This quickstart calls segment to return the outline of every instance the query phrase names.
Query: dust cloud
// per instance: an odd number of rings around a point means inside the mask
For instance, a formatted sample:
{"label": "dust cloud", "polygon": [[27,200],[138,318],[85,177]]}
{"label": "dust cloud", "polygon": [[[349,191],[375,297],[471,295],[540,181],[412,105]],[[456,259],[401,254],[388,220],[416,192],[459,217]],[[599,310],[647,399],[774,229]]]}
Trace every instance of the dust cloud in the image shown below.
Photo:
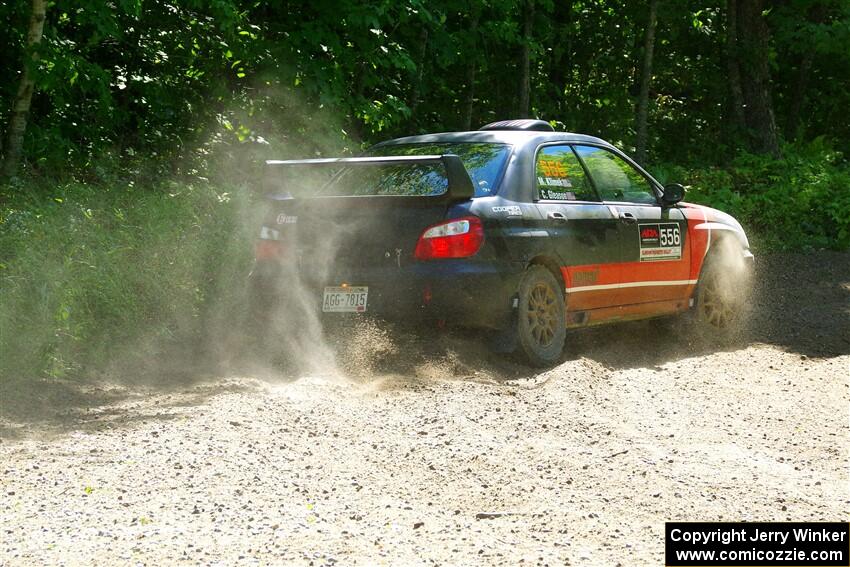
{"label": "dust cloud", "polygon": [[[305,244],[300,232],[294,226],[280,227],[279,236],[284,256],[279,274],[271,283],[272,288],[265,291],[264,306],[256,306],[255,309],[267,309],[266,319],[260,323],[266,328],[258,330],[267,335],[261,338],[272,358],[283,357],[290,371],[339,377],[341,373],[336,361],[336,353],[328,343],[321,318],[319,289],[310,286],[299,266],[309,262],[311,274],[319,281],[325,281],[336,259],[340,241],[347,236],[346,231],[334,224],[316,240],[310,243],[310,253],[308,258],[302,254]],[[289,176],[292,182],[308,186],[319,186],[324,180],[309,172],[298,172],[303,174]],[[272,215],[287,215],[296,220],[299,215],[284,204],[273,210]]]}
{"label": "dust cloud", "polygon": [[742,255],[740,245],[732,238],[721,238],[713,242],[703,266],[697,291],[697,316],[701,324],[697,330],[709,331],[714,338],[737,338],[748,324],[751,314],[751,300],[754,292],[753,287],[752,267]]}
{"label": "dust cloud", "polygon": [[[252,227],[253,241],[262,233],[280,247],[278,262],[264,266],[254,264],[252,276],[262,276],[261,280],[253,281],[248,277],[242,284],[248,292],[239,299],[244,320],[240,328],[234,328],[230,317],[217,317],[220,328],[211,333],[212,349],[232,372],[247,371],[288,380],[304,377],[318,377],[335,380],[364,379],[380,366],[382,359],[399,351],[400,334],[364,314],[340,313],[323,318],[321,307],[323,286],[330,281],[334,267],[340,262],[341,247],[359,232],[368,228],[369,220],[358,220],[337,202],[334,218],[341,219],[333,222],[305,214],[303,202],[329,181],[331,168],[266,166],[262,200],[254,204],[256,211],[246,211],[244,222]],[[277,222],[280,216],[286,217],[289,222]],[[266,273],[269,267],[275,267],[273,274]]]}

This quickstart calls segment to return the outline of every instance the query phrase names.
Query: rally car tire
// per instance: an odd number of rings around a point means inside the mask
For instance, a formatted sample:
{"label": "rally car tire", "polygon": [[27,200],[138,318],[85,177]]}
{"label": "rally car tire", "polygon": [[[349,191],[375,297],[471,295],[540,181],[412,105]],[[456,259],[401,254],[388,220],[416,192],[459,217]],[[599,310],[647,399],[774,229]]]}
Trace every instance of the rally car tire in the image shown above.
{"label": "rally car tire", "polygon": [[719,337],[728,337],[737,333],[741,328],[745,318],[749,304],[750,273],[747,268],[740,266],[729,266],[723,260],[723,254],[714,254],[707,258],[700,275],[694,297],[694,309],[691,317],[697,330],[704,333],[712,333]]}
{"label": "rally car tire", "polygon": [[273,296],[262,282],[251,278],[248,283],[246,325],[246,336],[254,347],[263,348],[269,339],[273,329],[272,318]]}
{"label": "rally car tire", "polygon": [[517,332],[520,346],[524,355],[532,365],[541,367],[550,366],[559,361],[566,336],[564,296],[556,279],[549,270],[542,266],[531,266],[524,275],[520,283],[518,293]]}

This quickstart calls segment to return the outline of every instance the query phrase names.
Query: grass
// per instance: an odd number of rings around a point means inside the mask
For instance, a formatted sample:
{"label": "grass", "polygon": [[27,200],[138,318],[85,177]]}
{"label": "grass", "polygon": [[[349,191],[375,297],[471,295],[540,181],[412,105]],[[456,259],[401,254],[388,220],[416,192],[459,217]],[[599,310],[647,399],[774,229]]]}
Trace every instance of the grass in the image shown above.
{"label": "grass", "polygon": [[251,240],[245,193],[208,186],[171,185],[153,188],[107,187],[65,184],[48,192],[34,188],[21,195],[20,191],[0,216],[0,362],[0,377],[23,378],[35,375],[63,377],[103,367],[117,348],[140,365],[174,342],[195,341],[207,331],[212,317],[227,317],[239,310],[244,278],[250,266]]}

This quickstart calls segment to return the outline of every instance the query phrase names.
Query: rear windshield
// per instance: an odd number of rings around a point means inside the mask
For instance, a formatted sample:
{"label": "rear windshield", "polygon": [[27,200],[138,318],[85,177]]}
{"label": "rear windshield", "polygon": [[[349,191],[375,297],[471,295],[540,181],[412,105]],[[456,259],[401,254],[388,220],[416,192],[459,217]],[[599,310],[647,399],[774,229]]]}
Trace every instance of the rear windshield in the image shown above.
{"label": "rear windshield", "polygon": [[[448,188],[448,182],[443,164],[408,164],[404,165],[356,166],[346,169],[320,191],[323,195],[350,196],[385,195],[392,196],[437,196],[445,193]],[[502,144],[482,143],[437,143],[433,144],[407,144],[378,147],[367,152],[366,156],[390,156],[455,154],[459,156],[468,171],[474,187],[476,197],[491,195],[495,192],[497,182],[509,153],[510,146]]]}

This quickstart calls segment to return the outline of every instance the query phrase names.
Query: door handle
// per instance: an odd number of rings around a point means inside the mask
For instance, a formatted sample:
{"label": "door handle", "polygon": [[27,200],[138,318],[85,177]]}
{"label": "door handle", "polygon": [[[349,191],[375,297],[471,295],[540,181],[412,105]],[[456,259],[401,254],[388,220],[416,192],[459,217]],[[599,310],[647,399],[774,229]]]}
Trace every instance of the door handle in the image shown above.
{"label": "door handle", "polygon": [[638,220],[635,215],[629,212],[621,212],[619,215],[619,219],[623,222],[627,224],[632,224],[637,223]]}
{"label": "door handle", "polygon": [[548,213],[548,219],[549,219],[559,223],[567,223],[567,218],[563,213],[557,212],[552,212]]}

